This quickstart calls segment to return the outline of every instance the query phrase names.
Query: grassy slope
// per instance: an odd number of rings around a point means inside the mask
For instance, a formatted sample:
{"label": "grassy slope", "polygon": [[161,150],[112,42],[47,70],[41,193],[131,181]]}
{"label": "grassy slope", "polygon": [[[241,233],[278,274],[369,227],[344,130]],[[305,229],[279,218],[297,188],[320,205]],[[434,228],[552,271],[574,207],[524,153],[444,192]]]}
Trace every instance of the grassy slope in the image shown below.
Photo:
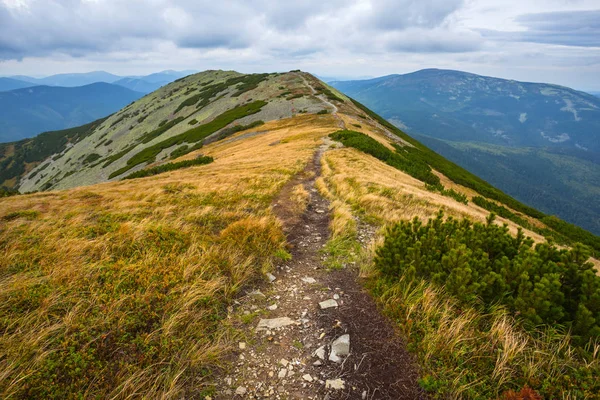
{"label": "grassy slope", "polygon": [[[332,117],[308,116],[264,124],[269,133],[237,141],[213,143],[203,151],[216,159],[213,163],[162,174],[152,177],[62,191],[5,198],[0,203],[0,241],[7,250],[0,257],[2,267],[0,319],[2,326],[0,349],[5,356],[0,361],[0,397],[34,398],[123,397],[136,393],[148,398],[196,397],[210,391],[210,376],[236,338],[227,321],[227,305],[242,288],[262,278],[261,272],[270,268],[272,258],[283,253],[284,238],[279,224],[270,211],[271,200],[281,186],[308,162],[321,137],[332,131]],[[184,158],[194,158],[197,154],[191,153]]]}
{"label": "grassy slope", "polygon": [[[410,350],[415,353],[422,368],[421,386],[433,395],[441,398],[454,397],[474,399],[499,397],[508,390],[520,390],[525,383],[553,398],[580,398],[597,396],[596,388],[579,386],[579,382],[593,382],[593,376],[600,368],[599,354],[587,359],[580,357],[570,345],[568,336],[550,328],[535,337],[525,332],[513,317],[500,308],[488,315],[462,305],[438,287],[425,281],[419,283],[406,279],[391,281],[382,278],[371,262],[373,254],[387,227],[399,221],[417,217],[423,220],[431,218],[441,209],[448,215],[459,218],[466,217],[474,221],[484,221],[489,213],[471,202],[465,205],[447,197],[426,190],[423,183],[371,156],[352,148],[341,148],[326,153],[323,160],[323,177],[318,180],[319,190],[332,201],[334,219],[332,223],[333,238],[327,246],[330,265],[335,267],[355,262],[361,266],[361,274],[372,293],[387,314],[395,321],[406,339]],[[359,228],[355,218],[381,228],[372,248],[362,249],[358,241]],[[361,125],[360,131],[382,140],[382,136],[362,120],[345,118],[349,122]],[[471,189],[452,184],[443,176],[442,183],[472,198],[478,194]],[[512,234],[517,232],[517,224],[501,219],[496,223],[507,223]],[[540,242],[545,238],[525,229],[525,234]]]}
{"label": "grassy slope", "polygon": [[541,211],[558,215],[562,219],[568,220],[593,232],[600,233],[600,221],[595,217],[600,211],[600,205],[595,200],[600,192],[600,169],[597,162],[587,161],[581,158],[565,154],[561,155],[554,153],[550,149],[520,148],[513,148],[475,143],[446,142],[422,136],[416,137],[437,151],[443,152],[448,157],[471,170],[475,170],[493,185],[506,188],[506,192],[521,199],[529,204],[536,204]]}
{"label": "grassy slope", "polygon": [[[237,117],[230,125],[247,124],[255,121],[289,117],[301,111],[313,113],[323,109],[322,102],[310,96],[304,96],[311,93],[296,74],[244,75],[232,71],[207,71],[180,79],[148,95],[112,116],[86,139],[66,151],[63,157],[49,164],[44,178],[25,176],[19,187],[22,193],[46,187],[61,189],[97,183],[118,177],[117,170],[134,172],[144,167],[153,157],[136,157],[143,161],[139,164],[128,161],[148,148],[147,153],[154,155],[152,148],[160,150],[156,156],[157,162],[167,157],[180,144],[166,141],[203,125],[211,124],[213,120],[230,110],[244,106],[250,101],[269,100],[267,104],[257,113],[244,118]],[[83,160],[93,152],[101,156],[97,163],[83,164]],[[281,94],[288,93],[304,95],[291,101]],[[207,98],[203,97],[206,93],[211,95]]]}

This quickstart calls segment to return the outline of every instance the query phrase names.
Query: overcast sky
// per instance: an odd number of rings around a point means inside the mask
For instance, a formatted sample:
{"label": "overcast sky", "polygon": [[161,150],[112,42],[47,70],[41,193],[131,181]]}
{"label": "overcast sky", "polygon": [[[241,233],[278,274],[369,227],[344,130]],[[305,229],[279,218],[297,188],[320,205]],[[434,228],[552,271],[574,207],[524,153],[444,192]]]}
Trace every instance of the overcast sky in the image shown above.
{"label": "overcast sky", "polygon": [[586,90],[600,90],[600,0],[230,0],[0,0],[0,76],[20,74],[42,76],[58,73],[103,70],[121,75],[144,74],[166,69],[188,70],[233,69],[243,72],[305,70],[324,76],[347,77],[374,76],[410,72],[424,68],[447,68],[518,80],[556,83]]}

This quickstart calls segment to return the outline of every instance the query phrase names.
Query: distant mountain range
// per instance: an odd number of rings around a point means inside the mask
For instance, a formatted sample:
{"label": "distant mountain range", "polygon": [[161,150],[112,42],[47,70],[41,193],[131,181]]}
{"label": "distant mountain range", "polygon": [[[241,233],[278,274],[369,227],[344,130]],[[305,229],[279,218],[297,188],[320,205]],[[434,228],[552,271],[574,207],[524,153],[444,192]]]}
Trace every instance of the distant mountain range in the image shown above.
{"label": "distant mountain range", "polygon": [[29,82],[21,81],[16,79],[8,78],[0,78],[0,92],[4,91],[8,91],[18,89],[34,86],[36,85]]}
{"label": "distant mountain range", "polygon": [[[168,70],[144,76],[122,77],[102,71],[54,75],[43,78],[35,78],[23,75],[0,78],[0,142],[12,141],[31,137],[42,132],[73,127],[90,122],[113,113],[132,101],[163,86],[194,72],[192,71],[176,71]],[[31,90],[21,91],[27,87]],[[76,90],[68,89],[80,88]]]}
{"label": "distant mountain range", "polygon": [[144,95],[121,86],[102,82],[78,87],[66,87],[36,86],[4,92],[0,92],[0,142],[14,141],[30,137],[44,131],[63,129],[81,125],[113,113]]}
{"label": "distant mountain range", "polygon": [[13,76],[5,78],[0,78],[0,91],[4,91],[27,87],[43,85],[50,86],[75,87],[87,85],[100,82],[111,83],[136,91],[144,93],[149,93],[175,80],[193,73],[195,71],[178,71],[168,70],[144,76],[119,76],[103,71],[97,71],[85,73],[73,73],[52,75],[44,78],[38,78],[22,75]]}
{"label": "distant mountain range", "polygon": [[374,79],[358,81],[331,82],[332,86],[363,103],[399,127],[413,135],[430,147],[493,184],[519,200],[600,234],[600,204],[597,200],[600,193],[600,99],[590,94],[557,85],[520,82],[476,75],[458,71],[429,69],[403,75],[392,75]]}

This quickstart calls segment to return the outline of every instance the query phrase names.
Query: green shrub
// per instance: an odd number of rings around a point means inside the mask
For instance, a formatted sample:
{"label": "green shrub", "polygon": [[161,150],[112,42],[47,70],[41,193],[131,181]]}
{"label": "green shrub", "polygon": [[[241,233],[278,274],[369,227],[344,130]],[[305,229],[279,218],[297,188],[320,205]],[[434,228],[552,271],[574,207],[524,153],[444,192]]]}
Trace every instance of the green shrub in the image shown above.
{"label": "green shrub", "polygon": [[438,192],[443,195],[454,199],[459,202],[464,204],[468,204],[468,197],[465,195],[452,189],[444,189],[443,185],[435,186],[426,184],[426,189],[433,192]]}
{"label": "green shrub", "polygon": [[217,136],[214,141],[221,140],[230,136],[238,132],[254,128],[264,124],[264,121],[258,120],[253,122],[246,125],[235,125],[228,128],[224,128]]}
{"label": "green shrub", "polygon": [[223,113],[210,122],[200,125],[185,132],[167,139],[152,146],[145,148],[133,156],[127,161],[127,165],[109,175],[109,180],[144,162],[153,162],[158,154],[163,150],[171,147],[175,145],[180,145],[184,143],[195,143],[202,140],[211,134],[223,128],[235,120],[254,114],[260,111],[263,106],[267,104],[265,101],[256,101],[234,108]]}
{"label": "green shrub", "polygon": [[187,160],[175,163],[169,163],[158,166],[151,168],[138,171],[131,174],[123,178],[122,180],[139,178],[151,176],[179,169],[186,168],[197,165],[204,165],[213,162],[213,158],[206,156],[201,156],[197,158],[192,160]]}
{"label": "green shrub", "polygon": [[411,147],[396,147],[396,152],[392,151],[374,139],[366,135],[359,132],[348,130],[342,130],[329,135],[333,139],[339,141],[348,147],[353,147],[366,153],[371,155],[393,167],[398,169],[432,186],[441,187],[440,178],[434,174],[428,164],[422,160],[418,156],[417,150]]}
{"label": "green shrub", "polygon": [[40,216],[40,212],[39,211],[31,210],[20,210],[22,211],[17,211],[9,213],[1,218],[5,221],[10,221],[21,218],[27,220],[32,220],[36,219]]}
{"label": "green shrub", "polygon": [[0,186],[0,198],[12,196],[20,194],[17,190],[2,186]]}
{"label": "green shrub", "polygon": [[391,132],[411,144],[418,150],[418,154],[421,159],[456,183],[474,190],[481,195],[504,204],[512,209],[542,221],[546,220],[551,228],[572,242],[577,241],[589,245],[594,251],[594,255],[600,254],[600,238],[589,232],[572,224],[562,221],[555,217],[549,218],[543,213],[518,201],[502,192],[485,181],[448,160],[431,150],[355,100],[351,99],[354,104],[366,114],[377,121]]}
{"label": "green shrub", "polygon": [[26,165],[43,161],[52,155],[63,152],[69,143],[74,144],[86,137],[91,135],[108,117],[78,127],[55,131],[51,131],[42,133],[33,138],[23,140],[11,143],[0,143],[0,154],[6,154],[5,146],[14,146],[14,151],[12,155],[0,160],[0,183],[15,178],[20,179],[26,172]]}
{"label": "green shrub", "polygon": [[496,304],[501,304],[523,321],[526,328],[533,330],[541,325],[552,326],[562,325],[566,329],[570,329],[574,336],[573,342],[583,347],[591,341],[600,339],[600,277],[596,275],[593,264],[588,262],[590,254],[586,247],[577,243],[572,249],[559,249],[547,243],[533,245],[533,240],[526,238],[520,229],[516,237],[510,236],[507,225],[499,226],[494,222],[495,215],[491,213],[485,224],[450,218],[444,221],[441,210],[437,217],[424,224],[416,218],[411,222],[403,221],[388,229],[383,246],[377,250],[375,265],[384,276],[392,281],[402,276],[423,279],[444,287],[451,294],[464,303],[489,312]]}
{"label": "green shrub", "polygon": [[142,143],[147,143],[151,141],[157,137],[161,135],[185,119],[185,117],[179,117],[171,121],[166,122],[164,121],[160,123],[158,128],[152,131],[141,136],[138,140]]}
{"label": "green shrub", "polygon": [[101,155],[100,155],[96,153],[91,153],[84,158],[83,163],[84,165],[92,163],[97,160],[101,158]]}

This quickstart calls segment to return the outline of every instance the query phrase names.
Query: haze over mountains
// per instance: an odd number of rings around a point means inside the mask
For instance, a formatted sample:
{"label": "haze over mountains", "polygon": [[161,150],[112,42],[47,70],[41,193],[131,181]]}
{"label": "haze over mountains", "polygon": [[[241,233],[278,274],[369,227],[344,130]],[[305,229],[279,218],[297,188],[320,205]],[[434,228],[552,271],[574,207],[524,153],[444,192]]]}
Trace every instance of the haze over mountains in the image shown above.
{"label": "haze over mountains", "polygon": [[[167,70],[143,76],[119,76],[103,71],[96,71],[84,73],[73,73],[57,74],[42,78],[37,78],[21,75],[6,77],[10,79],[22,82],[17,84],[29,84],[25,87],[36,85],[41,85],[71,87],[86,85],[99,82],[111,83],[144,93],[149,93],[175,80],[195,72],[193,71],[180,71]],[[9,89],[3,89],[0,85],[0,91]]]}
{"label": "haze over mountains", "polygon": [[600,203],[596,200],[600,189],[600,99],[589,94],[557,85],[530,83],[487,77],[452,70],[422,70],[410,74],[389,76],[361,81],[332,82],[333,86],[367,105],[432,148],[522,201],[600,234]]}
{"label": "haze over mountains", "polygon": [[78,87],[42,86],[36,86],[8,91],[0,93],[0,142],[14,141],[34,136],[42,132],[79,126],[110,114],[145,95],[120,86],[101,82]]}
{"label": "haze over mountains", "polygon": [[44,78],[35,78],[22,75],[4,78],[0,78],[0,142],[14,141],[34,136],[42,132],[68,128],[88,123],[117,111],[130,102],[161,87],[193,72],[167,70],[149,75],[124,77],[101,71],[52,75]]}

